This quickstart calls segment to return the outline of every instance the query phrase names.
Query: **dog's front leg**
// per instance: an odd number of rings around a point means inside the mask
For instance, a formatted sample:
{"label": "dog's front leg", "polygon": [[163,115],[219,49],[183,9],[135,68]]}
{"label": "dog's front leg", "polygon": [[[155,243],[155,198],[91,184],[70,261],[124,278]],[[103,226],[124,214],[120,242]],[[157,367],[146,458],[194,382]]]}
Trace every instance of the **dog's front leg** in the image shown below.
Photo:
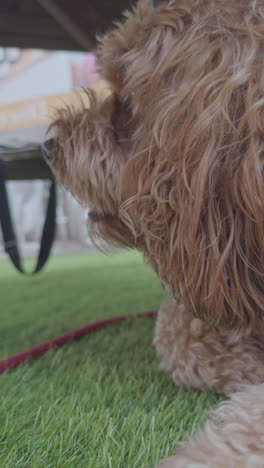
{"label": "dog's front leg", "polygon": [[258,385],[247,386],[241,391],[233,394],[229,400],[220,404],[216,410],[212,411],[210,416],[203,429],[184,443],[175,456],[161,462],[158,468],[264,468],[264,384]]}
{"label": "dog's front leg", "polygon": [[162,304],[158,314],[154,342],[156,349],[161,361],[161,367],[171,372],[175,384],[183,384],[190,388],[202,390],[211,390],[228,395],[239,390],[243,384],[259,384],[264,382],[264,341],[258,337],[252,335],[239,337],[223,331],[216,331],[198,319],[193,317],[192,313],[181,303],[171,299]]}

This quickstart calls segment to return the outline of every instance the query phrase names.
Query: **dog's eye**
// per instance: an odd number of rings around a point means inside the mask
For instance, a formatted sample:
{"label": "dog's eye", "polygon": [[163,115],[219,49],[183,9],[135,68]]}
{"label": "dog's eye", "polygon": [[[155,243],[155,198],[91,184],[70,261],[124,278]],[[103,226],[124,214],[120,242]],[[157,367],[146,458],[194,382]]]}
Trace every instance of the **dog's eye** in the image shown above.
{"label": "dog's eye", "polygon": [[132,111],[132,102],[131,95],[127,95],[122,98],[122,102],[126,109],[130,111],[131,109]]}
{"label": "dog's eye", "polygon": [[115,127],[116,123],[117,123],[120,116],[122,112],[122,103],[118,96],[116,95],[115,94],[114,101],[113,111],[112,113],[111,120],[114,127]]}
{"label": "dog's eye", "polygon": [[131,131],[132,111],[131,102],[129,96],[124,99],[119,97],[118,94],[114,96],[113,108],[111,117],[111,121],[113,128],[113,135],[117,144],[122,144],[126,141],[127,142],[130,138]]}

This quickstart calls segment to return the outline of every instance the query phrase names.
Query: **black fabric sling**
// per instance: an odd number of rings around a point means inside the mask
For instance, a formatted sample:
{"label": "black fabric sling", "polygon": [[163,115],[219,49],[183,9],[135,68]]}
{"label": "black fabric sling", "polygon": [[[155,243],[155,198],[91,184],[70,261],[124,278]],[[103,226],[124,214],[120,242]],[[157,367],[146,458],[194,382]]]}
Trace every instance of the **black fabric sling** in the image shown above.
{"label": "black fabric sling", "polygon": [[26,272],[23,267],[16,237],[13,225],[10,208],[6,187],[7,176],[6,171],[5,162],[0,159],[0,222],[2,230],[5,251],[9,256],[16,269],[20,272],[26,274],[36,274],[42,269],[48,259],[55,235],[56,215],[56,185],[54,179],[51,179],[49,198],[47,208],[46,218],[44,223],[38,256],[36,266],[32,272]]}

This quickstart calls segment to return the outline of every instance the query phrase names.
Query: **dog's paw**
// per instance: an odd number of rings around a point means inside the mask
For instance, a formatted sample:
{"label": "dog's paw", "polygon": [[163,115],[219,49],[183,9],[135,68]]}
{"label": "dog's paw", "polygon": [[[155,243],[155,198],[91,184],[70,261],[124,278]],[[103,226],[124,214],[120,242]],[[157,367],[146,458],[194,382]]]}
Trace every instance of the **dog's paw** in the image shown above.
{"label": "dog's paw", "polygon": [[174,461],[176,457],[169,457],[171,458],[164,459],[160,461],[156,468],[172,468],[176,467],[176,465]]}
{"label": "dog's paw", "polygon": [[155,468],[204,468],[205,465],[197,464],[192,464],[192,462],[189,463],[187,459],[184,457],[177,455],[160,461],[157,467]]}

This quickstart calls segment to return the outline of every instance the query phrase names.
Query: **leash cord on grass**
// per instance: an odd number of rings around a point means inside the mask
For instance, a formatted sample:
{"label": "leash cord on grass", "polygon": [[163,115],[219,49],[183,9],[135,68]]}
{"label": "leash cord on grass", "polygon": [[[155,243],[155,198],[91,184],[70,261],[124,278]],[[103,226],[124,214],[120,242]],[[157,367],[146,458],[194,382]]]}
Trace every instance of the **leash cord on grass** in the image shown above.
{"label": "leash cord on grass", "polygon": [[71,341],[78,340],[84,336],[117,323],[137,318],[155,318],[157,314],[155,310],[142,313],[118,316],[94,322],[86,326],[79,328],[67,333],[54,338],[43,343],[24,350],[24,351],[18,353],[10,356],[0,361],[0,374],[8,370],[17,366],[26,360],[38,357],[42,355],[49,350],[60,347]]}

